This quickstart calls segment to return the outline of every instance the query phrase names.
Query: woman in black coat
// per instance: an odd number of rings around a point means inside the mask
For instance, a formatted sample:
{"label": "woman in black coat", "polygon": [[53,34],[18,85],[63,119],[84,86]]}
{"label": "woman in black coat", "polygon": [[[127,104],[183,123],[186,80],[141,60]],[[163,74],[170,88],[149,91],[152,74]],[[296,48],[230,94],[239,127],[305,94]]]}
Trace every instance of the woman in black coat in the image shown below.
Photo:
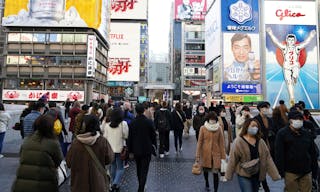
{"label": "woman in black coat", "polygon": [[[171,114],[172,120],[172,125],[174,132],[174,138],[176,153],[178,153],[178,148],[180,153],[182,150],[182,138],[184,127],[184,123],[186,120],[186,118],[184,112],[182,111],[182,107],[180,103],[176,103],[175,108],[172,112]],[[179,140],[179,149],[178,146],[178,138]]]}

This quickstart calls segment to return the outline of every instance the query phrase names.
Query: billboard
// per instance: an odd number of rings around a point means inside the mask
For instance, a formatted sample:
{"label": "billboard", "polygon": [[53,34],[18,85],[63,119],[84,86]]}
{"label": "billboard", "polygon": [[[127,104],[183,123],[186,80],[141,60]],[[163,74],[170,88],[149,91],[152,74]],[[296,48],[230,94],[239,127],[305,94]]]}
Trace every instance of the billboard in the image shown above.
{"label": "billboard", "polygon": [[207,64],[220,55],[221,55],[221,18],[220,9],[221,5],[220,1],[216,1],[211,8],[207,14],[205,18],[205,64]]}
{"label": "billboard", "polygon": [[110,41],[109,61],[108,76],[108,81],[139,81],[140,59],[140,23],[117,23],[111,22]]}
{"label": "billboard", "polygon": [[278,1],[276,5],[271,1],[265,1],[265,9],[268,14],[265,21],[266,37],[266,75],[266,95],[268,100],[272,105],[276,105],[280,99],[284,100],[288,103],[292,104],[301,100],[306,103],[306,108],[319,108],[319,79],[318,58],[317,27],[317,6],[315,1]]}
{"label": "billboard", "polygon": [[118,19],[137,20],[147,20],[147,16],[148,0],[111,0],[111,19]]}
{"label": "billboard", "polygon": [[175,0],[175,19],[178,20],[204,20],[207,8],[206,0]]}
{"label": "billboard", "polygon": [[84,100],[84,91],[69,91],[49,90],[18,90],[4,89],[2,92],[2,98],[3,100],[12,101],[36,101],[40,99],[43,94],[49,93],[49,101],[64,101],[68,98],[72,101],[77,100],[81,102],[85,101]]}
{"label": "billboard", "polygon": [[88,35],[87,48],[87,63],[86,76],[89,77],[94,77],[95,75],[95,62],[96,48],[97,44],[96,41],[96,37],[93,35]]}
{"label": "billboard", "polygon": [[4,16],[2,20],[2,26],[28,26],[51,27],[84,27],[93,28],[99,31],[100,34],[108,41],[108,35],[110,19],[110,0],[88,0],[84,1],[74,0],[6,0],[5,7]]}

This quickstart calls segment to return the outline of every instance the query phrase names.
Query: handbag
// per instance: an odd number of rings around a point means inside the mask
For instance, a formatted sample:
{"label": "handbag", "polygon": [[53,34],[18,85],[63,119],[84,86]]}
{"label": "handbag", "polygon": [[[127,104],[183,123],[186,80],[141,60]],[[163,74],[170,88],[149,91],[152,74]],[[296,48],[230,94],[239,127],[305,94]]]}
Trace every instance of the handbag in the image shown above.
{"label": "handbag", "polygon": [[22,123],[19,122],[15,123],[15,124],[12,128],[12,129],[17,130],[21,130],[22,128],[21,124]]}
{"label": "handbag", "polygon": [[58,185],[59,186],[61,186],[66,180],[68,176],[67,173],[67,168],[66,161],[64,160],[62,161],[61,162],[57,169]]}
{"label": "handbag", "polygon": [[252,175],[253,175],[259,172],[260,166],[260,162],[259,158],[258,158],[245,162],[241,163],[240,166],[247,174]]}
{"label": "handbag", "polygon": [[201,167],[199,163],[197,162],[195,162],[192,167],[192,174],[196,175],[200,175],[201,173]]}

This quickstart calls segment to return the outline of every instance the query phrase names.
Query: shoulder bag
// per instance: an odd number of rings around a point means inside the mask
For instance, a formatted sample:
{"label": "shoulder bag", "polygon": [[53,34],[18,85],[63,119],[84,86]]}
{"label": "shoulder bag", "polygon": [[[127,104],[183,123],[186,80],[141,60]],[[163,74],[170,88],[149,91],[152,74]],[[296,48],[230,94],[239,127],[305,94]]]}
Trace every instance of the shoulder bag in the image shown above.
{"label": "shoulder bag", "polygon": [[98,169],[105,179],[106,180],[106,184],[108,184],[110,179],[105,169],[99,161],[97,157],[90,147],[84,144],[85,149],[86,149],[93,160],[94,162],[94,166]]}
{"label": "shoulder bag", "polygon": [[258,158],[254,159],[251,160],[246,162],[240,163],[240,166],[247,174],[252,175],[257,174],[259,171],[260,167],[259,150],[259,144],[258,139],[256,143],[258,147]]}
{"label": "shoulder bag", "polygon": [[201,165],[197,162],[195,162],[192,167],[192,174],[196,175],[200,175],[201,173]]}

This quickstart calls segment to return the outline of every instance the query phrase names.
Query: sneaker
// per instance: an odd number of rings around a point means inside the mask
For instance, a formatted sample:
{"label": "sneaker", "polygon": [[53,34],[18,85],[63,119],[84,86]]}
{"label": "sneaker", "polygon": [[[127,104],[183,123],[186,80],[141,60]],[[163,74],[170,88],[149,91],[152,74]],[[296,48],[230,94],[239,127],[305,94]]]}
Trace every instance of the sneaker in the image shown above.
{"label": "sneaker", "polygon": [[129,168],[129,164],[128,163],[124,165],[125,170],[127,168]]}
{"label": "sneaker", "polygon": [[179,152],[182,152],[182,147],[180,147]]}
{"label": "sneaker", "polygon": [[165,154],[167,156],[170,154],[169,151],[166,151]]}
{"label": "sneaker", "polygon": [[160,154],[160,156],[159,154],[160,158],[164,158],[164,154]]}
{"label": "sneaker", "polygon": [[4,155],[0,154],[0,159],[4,157]]}

